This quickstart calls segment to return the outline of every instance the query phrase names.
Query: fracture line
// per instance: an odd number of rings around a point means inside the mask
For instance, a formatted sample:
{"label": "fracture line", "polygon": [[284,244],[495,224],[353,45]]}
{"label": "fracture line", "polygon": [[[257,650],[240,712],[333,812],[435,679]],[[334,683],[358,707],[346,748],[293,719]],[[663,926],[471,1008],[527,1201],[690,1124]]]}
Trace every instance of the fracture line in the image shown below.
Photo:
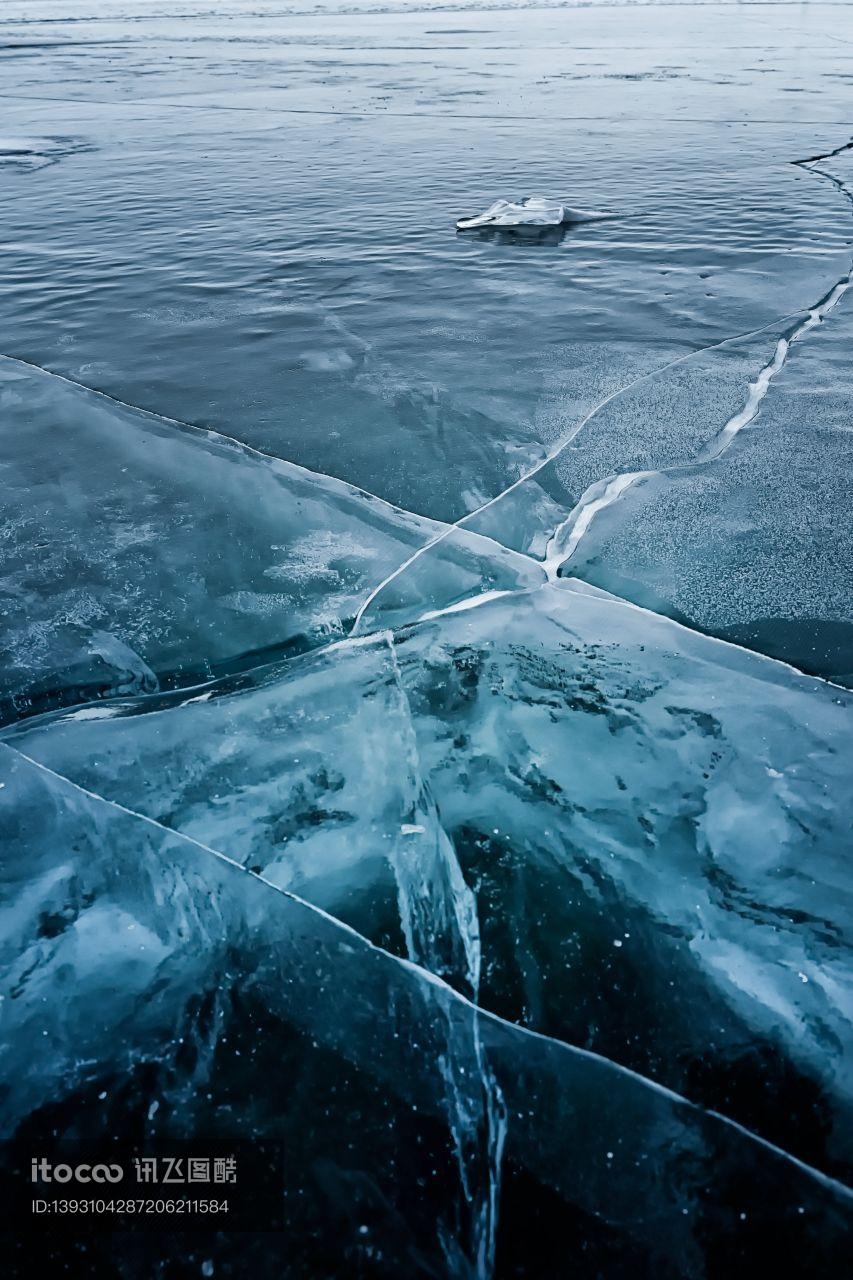
{"label": "fracture line", "polygon": [[801,309],[773,319],[758,328],[728,337],[686,353],[630,380],[610,393],[594,406],[569,434],[556,443],[536,465],[499,493],[477,508],[467,513],[455,522],[446,526],[436,537],[421,547],[403,562],[370,593],[356,614],[351,633],[356,634],[364,615],[385,588],[393,582],[423,555],[473,519],[498,503],[511,493],[529,481],[551,464],[597,414],[610,403],[634,387],[704,353],[761,333],[801,313]]}
{"label": "fracture line", "polygon": [[[597,515],[618,501],[629,489],[652,476],[669,475],[688,467],[715,461],[728,449],[737,435],[755,419],[774,379],[785,366],[793,345],[821,323],[853,285],[853,262],[850,269],[807,313],[805,318],[779,338],[772,356],[749,386],[745,404],[690,462],[677,464],[657,470],[622,473],[597,481],[587,489],[566,520],[556,528],[547,543],[545,559],[546,574],[552,582],[575,553]],[[823,155],[790,162],[795,166],[828,179],[853,205],[853,191],[833,175],[817,167],[817,161],[831,158],[853,149],[852,140]]]}
{"label": "fracture line", "polygon": [[[292,478],[294,474],[299,478],[313,482],[323,482],[317,486],[330,489],[338,495],[353,502],[381,508],[390,515],[433,528],[448,530],[453,527],[438,519],[399,507],[385,499],[338,477],[307,468],[297,463],[250,445],[216,429],[199,425],[138,406],[21,357],[0,353],[0,359],[34,371],[78,390],[100,398],[118,407],[141,415],[148,419],[188,432],[197,433],[213,443],[218,443],[254,461],[261,461],[272,470]],[[483,542],[488,550],[499,553],[502,557],[509,555],[539,566],[539,562],[525,553],[513,549],[486,534],[468,531],[473,539]]]}
{"label": "fracture line", "polygon": [[441,978],[412,961],[396,955],[371,941],[351,926],[300,896],[278,886],[222,853],[196,839],[85,787],[16,748],[6,745],[6,749],[70,790],[147,824],[161,834],[194,847],[226,864],[324,920],[359,945],[408,971],[426,984],[440,989],[452,1000],[468,1007],[475,1016],[497,1025],[519,1036],[558,1046],[569,1053],[613,1070],[617,1075],[631,1079],[689,1111],[710,1116],[788,1162],[849,1203],[853,1203],[853,1189],[800,1159],[721,1113],[691,1101],[673,1090],[605,1056],[510,1021],[485,1009],[458,992]]}
{"label": "fracture line", "polygon": [[[448,121],[447,111],[380,110],[370,104],[364,108],[297,107],[277,105],[259,106],[201,101],[176,101],[174,95],[167,97],[152,96],[129,99],[118,98],[102,99],[72,95],[9,93],[0,93],[1,100],[32,102],[58,102],[80,107],[95,106],[157,110],[161,109],[253,114],[265,116],[283,115],[337,117],[362,122],[369,122],[385,119],[416,119]],[[710,124],[745,124],[742,118],[679,116],[677,120],[668,122],[675,125]],[[501,121],[529,126],[533,119],[545,124],[552,116],[533,117],[529,114],[501,113]],[[495,121],[494,113],[454,112],[451,119]],[[602,123],[601,115],[574,115],[562,118],[568,122]],[[799,127],[811,127],[834,123],[821,120],[802,119],[792,123]],[[778,124],[778,118],[751,117],[746,124]],[[119,42],[122,47],[130,46],[131,40]],[[660,123],[656,118],[646,119],[653,125]],[[192,57],[185,57],[182,61],[191,61]]]}

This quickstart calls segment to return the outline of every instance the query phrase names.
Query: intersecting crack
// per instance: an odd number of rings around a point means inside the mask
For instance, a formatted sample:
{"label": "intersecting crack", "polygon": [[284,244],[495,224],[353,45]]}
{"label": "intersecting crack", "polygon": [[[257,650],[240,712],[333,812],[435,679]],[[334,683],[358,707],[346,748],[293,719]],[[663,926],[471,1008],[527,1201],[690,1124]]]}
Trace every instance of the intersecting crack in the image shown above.
{"label": "intersecting crack", "polygon": [[[633,388],[703,354],[764,332],[796,317],[801,317],[778,340],[772,357],[750,385],[746,403],[695,457],[687,462],[656,470],[617,473],[598,480],[590,485],[565,520],[551,533],[542,563],[549,580],[555,580],[572,557],[598,514],[617,501],[632,487],[651,477],[714,460],[726,451],[738,433],[755,418],[772,381],[787,362],[791,347],[824,319],[853,284],[853,266],[810,308],[802,308],[778,317],[757,328],[731,336],[680,356],[625,383],[596,404],[583,419],[549,449],[544,458],[500,493],[444,529],[431,541],[414,552],[372,591],[357,612],[351,634],[360,634],[366,615],[384,590],[424,555],[480,514],[532,479],[555,461],[591,420],[609,404]],[[853,149],[853,139],[829,152],[791,163],[807,172],[826,178],[853,204],[853,190],[831,174],[817,167],[817,163]]]}
{"label": "intersecting crack", "polygon": [[[850,268],[806,313],[805,317],[780,336],[772,356],[749,385],[747,397],[743,406],[692,459],[660,469],[618,473],[597,481],[588,487],[564,522],[555,529],[548,541],[545,558],[546,571],[550,580],[558,576],[573,557],[598,514],[615,503],[630,489],[656,476],[673,474],[694,466],[715,461],[727,451],[738,434],[755,419],[773,381],[786,365],[793,345],[821,323],[853,285],[853,261]],[[827,179],[853,204],[853,188],[816,166],[818,161],[828,159],[853,149],[853,140],[825,154],[791,162],[794,166]]]}

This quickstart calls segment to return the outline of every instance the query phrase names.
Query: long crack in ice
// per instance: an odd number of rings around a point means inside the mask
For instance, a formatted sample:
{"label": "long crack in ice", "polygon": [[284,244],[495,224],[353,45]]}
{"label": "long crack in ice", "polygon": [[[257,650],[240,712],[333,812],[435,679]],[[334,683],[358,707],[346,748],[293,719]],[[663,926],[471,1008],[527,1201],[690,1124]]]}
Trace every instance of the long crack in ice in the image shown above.
{"label": "long crack in ice", "polygon": [[[493,1274],[503,1154],[508,1116],[502,1093],[484,1055],[478,1017],[473,1013],[469,1024],[447,1021],[447,1048],[439,1064],[447,1092],[448,1117],[466,1209],[463,1218],[459,1213],[452,1229],[442,1226],[441,1247],[454,1274],[482,1278]],[[401,920],[411,960],[437,975],[446,972],[446,955],[464,956],[464,972],[450,975],[456,986],[462,978],[475,1005],[478,1000],[482,953],[476,897],[466,883],[452,842],[444,829],[425,780],[407,830],[418,837],[417,843],[405,834],[393,857]],[[409,727],[407,741],[401,745],[408,754],[414,775],[423,778],[414,725],[392,633],[386,633],[401,708]]]}
{"label": "long crack in ice", "polygon": [[[129,410],[146,418],[189,433],[196,433],[208,440],[215,441],[244,456],[265,462],[273,469],[288,475],[297,474],[308,479],[321,481],[341,494],[385,509],[398,515],[407,516],[436,525],[443,525],[441,521],[398,506],[368,491],[330,474],[316,471],[252,445],[221,431],[139,406],[29,360],[1,352],[0,359],[22,367],[110,403],[121,409]],[[483,534],[486,542],[504,547]]]}
{"label": "long crack in ice", "polygon": [[601,400],[564,436],[555,443],[535,466],[525,472],[504,490],[447,526],[435,537],[413,553],[371,591],[356,613],[351,631],[352,635],[359,634],[367,613],[385,589],[400,577],[423,556],[485,511],[491,508],[539,474],[559,457],[563,451],[592,420],[608,405],[633,388],[703,354],[766,331],[803,312],[795,311],[778,317],[757,328],[730,336],[686,353],[624,383]]}
{"label": "long crack in ice", "polygon": [[[465,1023],[469,1017],[477,1020],[478,1034],[485,1035],[484,1043],[489,1045],[505,1030],[529,1045],[566,1052],[568,1061],[604,1067],[618,1080],[643,1089],[644,1095],[670,1101],[687,1118],[703,1114],[718,1120],[728,1132],[741,1134],[751,1143],[783,1160],[790,1167],[799,1169],[818,1184],[831,1190],[847,1202],[853,1202],[853,1192],[835,1179],[823,1173],[724,1115],[689,1101],[672,1089],[590,1050],[568,1045],[558,1038],[546,1035],[482,1010],[472,1001],[449,987],[445,981],[412,962],[393,955],[365,938],[350,926],[296,894],[274,884],[227,856],[191,836],[176,832],[154,819],[76,782],[30,755],[6,744],[0,744],[0,760],[17,758],[67,791],[141,823],[187,850],[195,849],[249,881],[262,884],[276,896],[290,901],[319,923],[324,922],[342,938],[350,954],[354,948],[372,953],[384,964],[404,973],[410,973],[447,1000],[447,1008],[467,1011]],[[498,1168],[504,1141],[513,1129],[501,1121],[492,1128],[489,1149],[494,1168]],[[503,1082],[519,1090],[524,1086],[512,1072]],[[489,1204],[496,1209],[497,1185],[493,1179],[489,1191]],[[517,1095],[510,1109],[512,1115],[522,1106],[522,1094]],[[516,1136],[516,1141],[526,1141],[522,1133]]]}
{"label": "long crack in ice", "polygon": [[[546,545],[545,566],[549,580],[553,580],[571,559],[597,516],[615,503],[630,489],[654,476],[672,474],[689,467],[714,461],[725,453],[739,433],[755,419],[773,381],[785,366],[793,346],[821,323],[853,285],[853,261],[850,268],[808,312],[804,318],[779,338],[772,356],[749,386],[745,404],[691,461],[656,470],[620,473],[598,481],[588,487],[565,521],[556,528]],[[853,149],[852,141],[824,155],[791,162],[797,167],[827,179],[853,204],[853,188],[817,166],[817,162]]]}

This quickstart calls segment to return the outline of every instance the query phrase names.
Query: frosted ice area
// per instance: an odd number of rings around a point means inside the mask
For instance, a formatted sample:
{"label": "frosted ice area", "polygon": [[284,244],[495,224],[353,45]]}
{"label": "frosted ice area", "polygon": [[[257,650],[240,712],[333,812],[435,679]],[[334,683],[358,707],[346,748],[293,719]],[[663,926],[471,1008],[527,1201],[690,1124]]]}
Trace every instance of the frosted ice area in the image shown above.
{"label": "frosted ice area", "polygon": [[[850,284],[849,272],[824,300],[824,307],[804,317],[791,333],[791,345],[774,352],[754,381],[741,413],[734,414],[707,457],[645,473],[615,509],[598,520],[574,555],[572,546],[554,544],[555,557],[565,570],[707,630],[755,647],[847,685],[853,684],[853,623],[851,619],[851,565],[853,561],[853,523],[839,516],[849,501],[850,400],[846,390],[851,344],[851,312],[842,302]],[[853,201],[853,165],[840,156],[829,166]],[[630,475],[616,479],[627,489]]]}
{"label": "frosted ice area", "polygon": [[[853,692],[853,550],[849,515],[853,182],[849,104],[853,27],[845,5],[577,4],[186,0],[8,0],[0,13],[4,285],[0,298],[0,1139],[53,1147],[65,1138],[267,1138],[283,1143],[282,1233],[182,1235],[105,1232],[96,1248],[74,1231],[10,1238],[3,1274],[154,1280],[228,1275],[505,1280],[726,1280],[847,1275],[853,1226]],[[513,190],[572,194],[514,202],[493,198]]]}

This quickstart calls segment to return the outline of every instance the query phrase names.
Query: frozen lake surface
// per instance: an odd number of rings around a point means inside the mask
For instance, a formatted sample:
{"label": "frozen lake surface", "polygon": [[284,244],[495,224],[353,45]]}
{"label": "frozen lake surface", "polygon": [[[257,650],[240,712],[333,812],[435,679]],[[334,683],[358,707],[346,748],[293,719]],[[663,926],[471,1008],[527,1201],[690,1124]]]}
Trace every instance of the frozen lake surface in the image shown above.
{"label": "frozen lake surface", "polygon": [[[849,867],[853,741],[853,537],[849,498],[853,411],[853,10],[842,4],[285,3],[274,0],[7,0],[0,12],[0,486],[0,810],[12,853],[3,872],[2,1134],[98,1134],[111,1125],[152,1136],[263,1135],[285,1142],[285,1236],[195,1250],[168,1239],[144,1259],[118,1243],[100,1276],[283,1275],[677,1277],[751,1276],[759,1260],[785,1274],[839,1276],[853,1224],[853,912]],[[530,195],[607,217],[542,229],[455,228],[458,219]]]}

